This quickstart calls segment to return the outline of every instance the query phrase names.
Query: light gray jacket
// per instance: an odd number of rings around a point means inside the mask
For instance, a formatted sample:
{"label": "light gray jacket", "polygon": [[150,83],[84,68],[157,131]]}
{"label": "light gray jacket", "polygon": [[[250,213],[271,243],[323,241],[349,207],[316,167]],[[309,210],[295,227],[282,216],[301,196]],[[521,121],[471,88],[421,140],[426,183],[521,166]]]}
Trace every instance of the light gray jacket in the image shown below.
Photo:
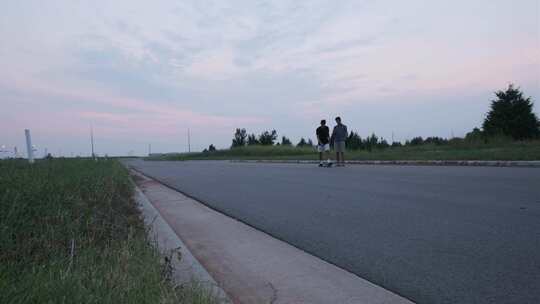
{"label": "light gray jacket", "polygon": [[343,124],[339,125],[338,123],[333,129],[332,137],[334,142],[345,142],[348,135],[347,126]]}

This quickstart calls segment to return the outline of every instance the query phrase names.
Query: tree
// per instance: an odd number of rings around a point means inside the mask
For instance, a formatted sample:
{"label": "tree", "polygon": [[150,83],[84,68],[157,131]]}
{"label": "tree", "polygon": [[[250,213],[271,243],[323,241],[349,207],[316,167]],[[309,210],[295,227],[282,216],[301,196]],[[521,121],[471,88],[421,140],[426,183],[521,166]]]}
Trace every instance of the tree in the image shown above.
{"label": "tree", "polygon": [[245,146],[246,142],[247,134],[245,129],[243,129],[237,128],[235,132],[234,137],[232,141],[232,148]]}
{"label": "tree", "polygon": [[273,145],[277,137],[277,133],[276,130],[271,130],[273,131],[265,131],[259,135],[259,136],[258,140],[260,145]]}
{"label": "tree", "polygon": [[247,145],[258,145],[259,143],[259,142],[255,134],[250,134],[247,139]]}
{"label": "tree", "polygon": [[470,141],[479,141],[483,139],[484,138],[484,134],[480,129],[475,127],[472,131],[467,133],[465,137],[465,140]]}
{"label": "tree", "polygon": [[429,137],[425,139],[423,143],[425,144],[429,144],[442,145],[447,143],[448,141],[449,140],[439,137]]}
{"label": "tree", "polygon": [[390,146],[388,142],[383,138],[381,138],[379,142],[377,144],[377,148],[380,149],[384,149],[389,147]]}
{"label": "tree", "polygon": [[313,141],[310,139],[307,140],[307,141],[303,138],[301,138],[301,139],[297,145],[297,147],[313,147]]}
{"label": "tree", "polygon": [[212,144],[210,144],[208,148],[209,153],[210,152],[212,152],[216,151],[216,149],[214,145]]}
{"label": "tree", "polygon": [[287,137],[283,136],[282,135],[281,145],[284,146],[291,146],[292,144],[292,143]]}
{"label": "tree", "polygon": [[361,149],[363,146],[362,140],[358,133],[351,131],[349,135],[346,139],[346,147],[349,149],[354,150]]}
{"label": "tree", "polygon": [[365,144],[364,144],[367,150],[370,151],[377,146],[379,139],[374,133],[372,135],[367,138],[366,137]]}
{"label": "tree", "polygon": [[487,115],[482,127],[486,135],[491,136],[503,135],[504,136],[509,136],[516,140],[536,138],[540,136],[540,122],[536,114],[532,111],[533,107],[533,103],[530,98],[524,98],[520,88],[515,88],[513,84],[510,84],[506,91],[501,91],[495,92],[497,100],[491,100],[491,108]]}
{"label": "tree", "polygon": [[409,141],[407,145],[415,146],[422,145],[424,142],[423,138],[420,136],[418,137],[414,137],[410,142]]}

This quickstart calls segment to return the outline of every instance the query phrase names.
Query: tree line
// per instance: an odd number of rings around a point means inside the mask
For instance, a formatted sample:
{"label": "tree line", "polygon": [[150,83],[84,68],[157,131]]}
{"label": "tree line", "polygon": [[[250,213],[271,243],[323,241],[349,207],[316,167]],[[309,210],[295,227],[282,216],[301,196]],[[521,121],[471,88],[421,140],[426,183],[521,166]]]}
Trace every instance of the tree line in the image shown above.
{"label": "tree line", "polygon": [[[416,146],[426,144],[434,144],[438,145],[448,143],[449,140],[439,137],[427,137],[429,138],[416,137],[410,140],[405,141],[405,143],[397,142],[390,143],[382,137],[380,137],[373,133],[369,136],[362,138],[357,131],[351,131],[346,139],[346,143],[347,149],[354,150],[365,150],[382,149],[390,147],[411,146]],[[293,146],[292,141],[285,136],[282,136],[280,141],[278,141],[277,130],[265,131],[258,135],[252,134],[248,134],[245,128],[236,128],[232,141],[231,148],[256,145],[265,146],[270,146],[274,145],[279,146]],[[295,146],[298,147],[314,147],[314,142],[310,139],[301,138]],[[207,150],[212,151],[212,149]]]}
{"label": "tree line", "polygon": [[[247,133],[246,129],[242,128],[237,128],[235,131],[234,136],[232,140],[231,148],[256,145],[269,146],[274,145],[291,146],[293,145],[290,139],[285,136],[282,136],[280,141],[277,141],[277,130],[265,131],[258,135],[252,134]],[[311,139],[306,140],[302,137],[301,140],[295,145],[300,147],[305,146],[313,146],[313,143]]]}
{"label": "tree line", "polygon": [[[439,137],[431,137],[423,138],[418,136],[404,142],[395,142],[390,143],[385,139],[374,134],[363,138],[354,130],[350,132],[346,140],[346,148],[352,150],[364,150],[383,149],[391,147],[412,146],[418,146],[427,144],[436,145],[444,145],[456,141],[482,141],[487,142],[493,138],[502,137],[518,141],[536,139],[540,138],[540,121],[533,111],[533,103],[530,97],[526,98],[520,88],[510,84],[507,89],[495,92],[496,99],[491,101],[490,108],[480,128],[475,128],[463,138],[456,138],[450,139]],[[243,128],[236,128],[233,138],[231,148],[256,145],[269,146],[275,145],[288,146],[293,146],[291,140],[285,136],[278,140],[277,130],[265,131],[258,135],[250,134]],[[311,139],[301,138],[295,147],[309,147],[315,145]],[[207,151],[212,151],[216,149],[211,145]]]}

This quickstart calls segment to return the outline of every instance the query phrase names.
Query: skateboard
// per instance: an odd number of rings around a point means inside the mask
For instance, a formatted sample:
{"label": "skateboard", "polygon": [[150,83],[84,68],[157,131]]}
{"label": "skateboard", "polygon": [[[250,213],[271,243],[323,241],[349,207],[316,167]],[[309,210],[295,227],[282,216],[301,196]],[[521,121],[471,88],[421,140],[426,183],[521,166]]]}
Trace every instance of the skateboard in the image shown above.
{"label": "skateboard", "polygon": [[333,163],[331,162],[327,163],[323,163],[322,165],[319,165],[319,167],[324,167],[329,168],[333,166]]}

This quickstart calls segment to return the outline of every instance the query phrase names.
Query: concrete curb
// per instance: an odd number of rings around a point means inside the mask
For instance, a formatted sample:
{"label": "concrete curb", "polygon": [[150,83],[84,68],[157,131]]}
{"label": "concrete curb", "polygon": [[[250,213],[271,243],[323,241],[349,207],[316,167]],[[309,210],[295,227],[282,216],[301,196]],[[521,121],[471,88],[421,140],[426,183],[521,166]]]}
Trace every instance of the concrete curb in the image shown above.
{"label": "concrete curb", "polygon": [[[395,165],[418,166],[474,166],[497,167],[529,167],[540,168],[540,161],[478,161],[456,160],[434,160],[430,161],[418,160],[374,161],[369,160],[351,160],[346,162],[347,164],[364,165]],[[306,164],[316,164],[319,162],[315,160],[230,160],[230,162],[245,163],[283,163]]]}
{"label": "concrete curb", "polygon": [[[145,224],[149,228],[148,232],[151,238],[157,246],[159,251],[164,257],[170,261],[173,280],[179,285],[196,283],[210,292],[218,298],[220,303],[233,303],[228,296],[196,258],[192,254],[187,247],[148,199],[134,182],[135,192],[134,198],[143,215]],[[132,170],[129,171],[141,178],[148,179]]]}

